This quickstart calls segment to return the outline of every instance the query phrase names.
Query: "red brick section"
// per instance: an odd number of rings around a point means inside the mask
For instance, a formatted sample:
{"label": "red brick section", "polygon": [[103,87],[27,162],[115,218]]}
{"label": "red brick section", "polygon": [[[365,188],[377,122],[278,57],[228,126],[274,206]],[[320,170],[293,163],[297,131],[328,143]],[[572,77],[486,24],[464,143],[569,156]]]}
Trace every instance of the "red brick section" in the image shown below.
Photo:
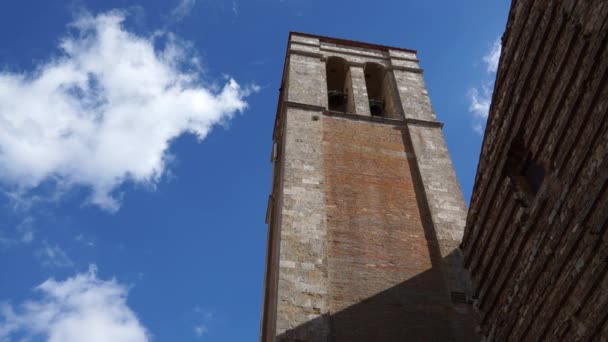
{"label": "red brick section", "polygon": [[413,162],[411,147],[404,143],[403,127],[324,116],[323,121],[323,152],[327,209],[328,249],[328,271],[332,338],[337,341],[450,341],[451,337],[449,318],[451,307],[440,269],[432,267],[440,262],[433,236],[423,224],[417,199],[411,167]]}
{"label": "red brick section", "polygon": [[[608,40],[608,1],[539,1],[519,0],[513,2],[503,42],[503,49],[490,116],[482,150],[463,243],[466,264],[473,278],[479,300],[477,304],[482,316],[481,327],[483,335],[498,341],[542,340],[551,341],[608,341]],[[530,160],[544,169],[544,179],[538,192],[522,199],[521,180],[516,177]]]}

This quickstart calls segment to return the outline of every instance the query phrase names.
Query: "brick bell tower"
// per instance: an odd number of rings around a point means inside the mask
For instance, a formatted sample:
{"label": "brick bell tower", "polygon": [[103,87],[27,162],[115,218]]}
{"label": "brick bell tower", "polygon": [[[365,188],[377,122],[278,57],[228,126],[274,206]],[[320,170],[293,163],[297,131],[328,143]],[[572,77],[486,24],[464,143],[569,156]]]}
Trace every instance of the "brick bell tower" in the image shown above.
{"label": "brick bell tower", "polygon": [[269,226],[261,335],[263,341],[477,341],[469,279],[462,266],[462,254],[459,248],[466,220],[466,207],[442,133],[442,123],[437,120],[429,99],[415,50],[405,49],[300,33],[290,32],[274,129],[272,150],[273,178],[266,219]]}

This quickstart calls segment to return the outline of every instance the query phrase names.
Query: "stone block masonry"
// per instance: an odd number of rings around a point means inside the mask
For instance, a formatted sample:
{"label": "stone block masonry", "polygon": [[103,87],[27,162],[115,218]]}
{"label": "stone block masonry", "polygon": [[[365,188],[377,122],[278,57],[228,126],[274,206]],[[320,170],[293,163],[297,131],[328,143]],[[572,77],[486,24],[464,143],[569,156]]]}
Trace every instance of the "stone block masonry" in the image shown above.
{"label": "stone block masonry", "polygon": [[[442,124],[437,121],[425,88],[415,51],[307,34],[291,33],[282,82],[274,134],[274,177],[268,212],[269,234],[261,341],[476,341],[475,317],[470,304],[470,281],[462,266],[462,254],[458,247],[463,233],[466,209],[443,137]],[[347,101],[342,113],[328,110],[327,78],[333,70],[336,84],[344,84]],[[373,63],[376,80],[375,97],[384,101],[372,114],[366,81],[369,63]],[[326,62],[335,56],[332,63],[344,63],[326,69]],[[338,75],[346,75],[346,80],[337,79]]]}
{"label": "stone block masonry", "polygon": [[328,324],[321,318],[328,313],[327,240],[325,196],[323,189],[322,127],[320,121],[315,121],[311,118],[322,113],[304,109],[288,108],[285,115],[285,140],[283,174],[283,193],[281,234],[279,260],[277,319],[277,332],[287,331],[312,320],[318,319],[308,338],[317,341],[326,340]]}

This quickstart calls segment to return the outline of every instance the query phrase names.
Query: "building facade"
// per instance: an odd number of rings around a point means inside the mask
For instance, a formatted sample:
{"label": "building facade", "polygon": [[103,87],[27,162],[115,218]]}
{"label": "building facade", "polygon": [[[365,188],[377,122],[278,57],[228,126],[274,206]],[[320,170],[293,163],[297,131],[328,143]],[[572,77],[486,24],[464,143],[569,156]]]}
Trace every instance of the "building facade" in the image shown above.
{"label": "building facade", "polygon": [[273,169],[272,188],[267,210],[268,239],[261,336],[263,341],[476,341],[475,320],[472,308],[470,279],[462,266],[463,257],[459,248],[466,219],[466,207],[443,136],[442,127],[432,108],[415,51],[411,50],[307,34],[291,32],[289,38],[274,129],[272,155]]}
{"label": "building facade", "polygon": [[463,241],[466,265],[473,280],[477,307],[480,314],[481,333],[489,341],[608,341],[608,163],[608,3],[604,1],[543,1],[517,0],[512,3],[506,30],[502,39],[503,48]]}

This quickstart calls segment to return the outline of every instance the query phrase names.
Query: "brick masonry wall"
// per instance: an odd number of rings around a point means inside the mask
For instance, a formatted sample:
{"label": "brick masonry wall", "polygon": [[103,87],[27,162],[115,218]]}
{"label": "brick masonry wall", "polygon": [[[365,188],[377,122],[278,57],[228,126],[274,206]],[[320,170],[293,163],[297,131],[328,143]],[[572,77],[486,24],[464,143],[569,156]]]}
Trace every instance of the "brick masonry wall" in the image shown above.
{"label": "brick masonry wall", "polygon": [[423,225],[410,165],[414,161],[411,149],[404,141],[404,127],[331,117],[325,117],[323,121],[323,157],[324,161],[328,243],[329,302],[331,316],[331,334],[335,341],[383,341],[424,340],[432,336],[435,340],[448,341],[453,336],[449,322],[451,304],[445,288],[440,268],[432,266],[441,262],[440,256],[429,249],[429,239],[433,240],[432,232],[426,231]]}
{"label": "brick masonry wall", "polygon": [[[462,267],[462,256],[458,246],[463,227],[466,210],[441,131],[441,124],[436,121],[414,52],[330,42],[315,37],[292,35],[287,56],[274,136],[280,147],[271,213],[262,336],[263,341],[383,341],[402,340],[475,341],[474,318],[469,304],[452,302],[450,292],[470,293],[468,278]],[[355,102],[360,101],[356,114],[327,112],[325,61],[329,56],[343,57],[351,64],[351,71],[361,69],[360,75],[351,76]],[[379,63],[387,68],[387,86],[394,101],[389,118],[370,117],[368,106],[359,100],[368,98],[361,66],[366,62]]]}
{"label": "brick masonry wall", "polygon": [[[608,182],[608,20],[608,4],[604,1],[535,1],[519,0],[513,2],[503,40],[503,50],[463,242],[466,264],[471,273],[479,300],[476,305],[481,314],[481,330],[487,340],[608,341]],[[537,193],[526,191],[526,179],[521,172],[530,161],[544,169],[544,177]]]}

